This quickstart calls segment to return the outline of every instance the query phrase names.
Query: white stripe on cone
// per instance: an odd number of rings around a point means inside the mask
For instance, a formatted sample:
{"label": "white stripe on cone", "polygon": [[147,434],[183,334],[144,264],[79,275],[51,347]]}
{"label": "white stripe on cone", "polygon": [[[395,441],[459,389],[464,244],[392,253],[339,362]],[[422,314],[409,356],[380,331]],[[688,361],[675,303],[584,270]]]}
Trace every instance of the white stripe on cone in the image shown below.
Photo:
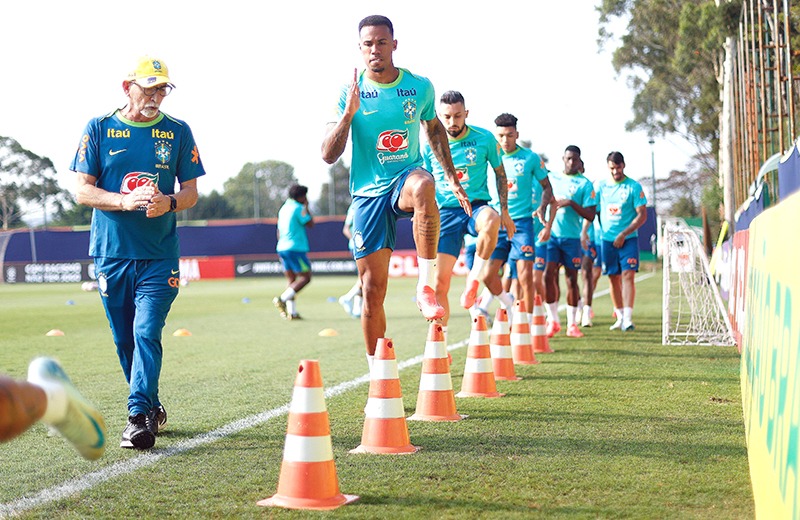
{"label": "white stripe on cone", "polygon": [[467,373],[493,373],[493,369],[492,360],[489,358],[467,358],[464,371]]}
{"label": "white stripe on cone", "polygon": [[326,412],[326,407],[324,396],[324,390],[320,387],[305,387],[295,386],[293,392],[289,413],[311,413]]}
{"label": "white stripe on cone", "polygon": [[289,462],[325,462],[333,460],[332,444],[330,435],[322,436],[303,436],[287,433],[284,448],[283,460]]}
{"label": "white stripe on cone", "polygon": [[399,379],[399,373],[396,360],[393,359],[389,360],[384,360],[374,359],[370,372],[370,376],[372,380],[380,380]]}
{"label": "white stripe on cone", "polygon": [[387,419],[391,419],[405,417],[405,412],[402,398],[381,398],[369,397],[364,411],[366,416],[370,418]]}
{"label": "white stripe on cone", "polygon": [[440,341],[426,341],[425,349],[424,354],[424,358],[433,359],[439,358],[443,358],[447,357],[446,352],[446,348],[444,342]]}
{"label": "white stripe on cone", "polygon": [[469,345],[485,345],[489,343],[489,336],[488,331],[484,330],[472,330],[470,334]]}
{"label": "white stripe on cone", "polygon": [[497,359],[512,358],[512,349],[510,345],[499,345],[491,344],[490,347],[491,357]]}
{"label": "white stripe on cone", "polygon": [[435,391],[452,390],[452,380],[449,372],[444,374],[435,374],[423,373],[421,376],[419,391]]}

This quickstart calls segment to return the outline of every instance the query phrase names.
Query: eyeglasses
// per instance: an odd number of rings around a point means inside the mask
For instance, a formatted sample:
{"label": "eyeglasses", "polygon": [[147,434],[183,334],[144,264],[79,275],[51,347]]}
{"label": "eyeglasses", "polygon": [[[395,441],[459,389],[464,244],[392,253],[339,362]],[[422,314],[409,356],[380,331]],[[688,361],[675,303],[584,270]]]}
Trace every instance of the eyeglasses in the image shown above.
{"label": "eyeglasses", "polygon": [[174,87],[174,86],[170,84],[166,84],[158,87],[143,87],[137,83],[134,82],[142,91],[146,96],[153,96],[157,93],[164,97],[168,96]]}

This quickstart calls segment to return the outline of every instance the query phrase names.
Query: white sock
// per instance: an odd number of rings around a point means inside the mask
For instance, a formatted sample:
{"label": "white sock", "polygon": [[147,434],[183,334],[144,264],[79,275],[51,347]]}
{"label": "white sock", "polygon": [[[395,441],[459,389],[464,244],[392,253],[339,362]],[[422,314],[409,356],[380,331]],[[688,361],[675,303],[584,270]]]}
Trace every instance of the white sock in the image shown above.
{"label": "white sock", "polygon": [[627,323],[631,323],[632,321],[632,307],[624,307],[622,310],[622,316],[623,322]]}
{"label": "white sock", "polygon": [[294,299],[290,299],[286,301],[287,313],[291,316],[295,315],[296,313],[296,304]]}
{"label": "white sock", "polygon": [[575,324],[575,319],[577,311],[577,306],[573,306],[567,305],[567,323],[568,327]]}
{"label": "white sock", "polygon": [[425,259],[418,256],[417,258],[418,262],[418,279],[417,290],[421,291],[424,286],[435,287],[436,269],[436,259]]}
{"label": "white sock", "polygon": [[511,311],[513,306],[514,301],[510,293],[504,291],[500,293],[500,294],[496,296],[505,310]]}
{"label": "white sock", "polygon": [[473,280],[480,279],[480,274],[483,268],[487,261],[487,259],[480,258],[476,255],[474,258],[473,265],[469,273],[468,272],[467,280]]}
{"label": "white sock", "polygon": [[491,303],[494,296],[488,288],[489,287],[484,287],[484,288],[477,302],[478,307],[484,311],[488,311],[488,308]]}
{"label": "white sock", "polygon": [[623,316],[623,310],[620,308],[614,308],[614,310],[615,316],[617,320],[622,320]]}
{"label": "white sock", "polygon": [[578,313],[581,313],[583,308],[584,308],[584,304],[582,298],[578,300],[578,303],[576,308]]}
{"label": "white sock", "polygon": [[586,318],[591,318],[591,314],[592,310],[590,305],[584,305],[582,310],[581,313],[582,317],[584,315],[588,317]]}
{"label": "white sock", "polygon": [[296,292],[293,288],[289,287],[280,295],[280,299],[285,302],[289,300],[293,299],[296,294]]}
{"label": "white sock", "polygon": [[367,353],[366,356],[366,357],[368,364],[369,369],[371,370],[372,366],[373,366],[374,356]]}
{"label": "white sock", "polygon": [[552,302],[554,303],[549,303],[545,306],[548,308],[548,317],[550,322],[560,323],[560,320],[558,312],[558,302]]}
{"label": "white sock", "polygon": [[344,296],[345,299],[348,300],[352,299],[361,292],[361,288],[359,284],[355,283],[351,288]]}

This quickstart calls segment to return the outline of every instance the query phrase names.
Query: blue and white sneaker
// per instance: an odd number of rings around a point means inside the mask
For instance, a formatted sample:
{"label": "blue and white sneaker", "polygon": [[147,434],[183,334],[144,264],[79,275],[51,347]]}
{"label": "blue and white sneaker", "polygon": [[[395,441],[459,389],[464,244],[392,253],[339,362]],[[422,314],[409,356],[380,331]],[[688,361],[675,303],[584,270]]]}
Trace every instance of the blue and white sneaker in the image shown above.
{"label": "blue and white sneaker", "polygon": [[96,460],[103,455],[106,444],[106,427],[102,414],[78,392],[58,362],[50,358],[38,357],[31,362],[28,369],[28,382],[42,388],[48,396],[48,408],[42,421],[54,428],[60,435],[70,442],[83,457],[90,460]]}
{"label": "blue and white sneaker", "polygon": [[635,329],[633,322],[623,322],[621,328],[622,331],[625,332],[634,331]]}

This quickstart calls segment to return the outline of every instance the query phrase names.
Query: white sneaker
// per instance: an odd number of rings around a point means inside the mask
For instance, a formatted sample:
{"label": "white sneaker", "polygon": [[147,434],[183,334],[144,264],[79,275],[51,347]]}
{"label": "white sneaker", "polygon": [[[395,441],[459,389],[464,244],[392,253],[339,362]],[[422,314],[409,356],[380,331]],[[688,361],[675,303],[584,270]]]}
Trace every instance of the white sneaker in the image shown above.
{"label": "white sneaker", "polygon": [[614,324],[612,324],[609,328],[609,330],[617,330],[621,329],[622,325],[622,319],[618,317]]}
{"label": "white sneaker", "polygon": [[44,388],[48,396],[54,395],[65,401],[66,411],[63,418],[49,425],[58,431],[61,436],[68,440],[83,457],[90,460],[96,460],[103,455],[106,444],[106,429],[104,420],[100,412],[83,397],[74,386],[62,368],[55,360],[40,356],[32,361],[28,369],[28,382]]}
{"label": "white sneaker", "polygon": [[592,319],[589,312],[584,312],[582,313],[581,322],[581,326],[584,327],[592,327],[593,325]]}
{"label": "white sneaker", "polygon": [[362,310],[362,303],[363,297],[356,295],[353,299],[352,306],[352,310],[351,315],[355,318],[360,318]]}
{"label": "white sneaker", "polygon": [[353,314],[353,303],[351,299],[348,299],[344,297],[346,296],[343,296],[339,297],[338,302],[344,309],[347,314],[352,316]]}
{"label": "white sneaker", "polygon": [[634,331],[635,327],[632,321],[628,322],[623,322],[621,329],[623,332]]}

